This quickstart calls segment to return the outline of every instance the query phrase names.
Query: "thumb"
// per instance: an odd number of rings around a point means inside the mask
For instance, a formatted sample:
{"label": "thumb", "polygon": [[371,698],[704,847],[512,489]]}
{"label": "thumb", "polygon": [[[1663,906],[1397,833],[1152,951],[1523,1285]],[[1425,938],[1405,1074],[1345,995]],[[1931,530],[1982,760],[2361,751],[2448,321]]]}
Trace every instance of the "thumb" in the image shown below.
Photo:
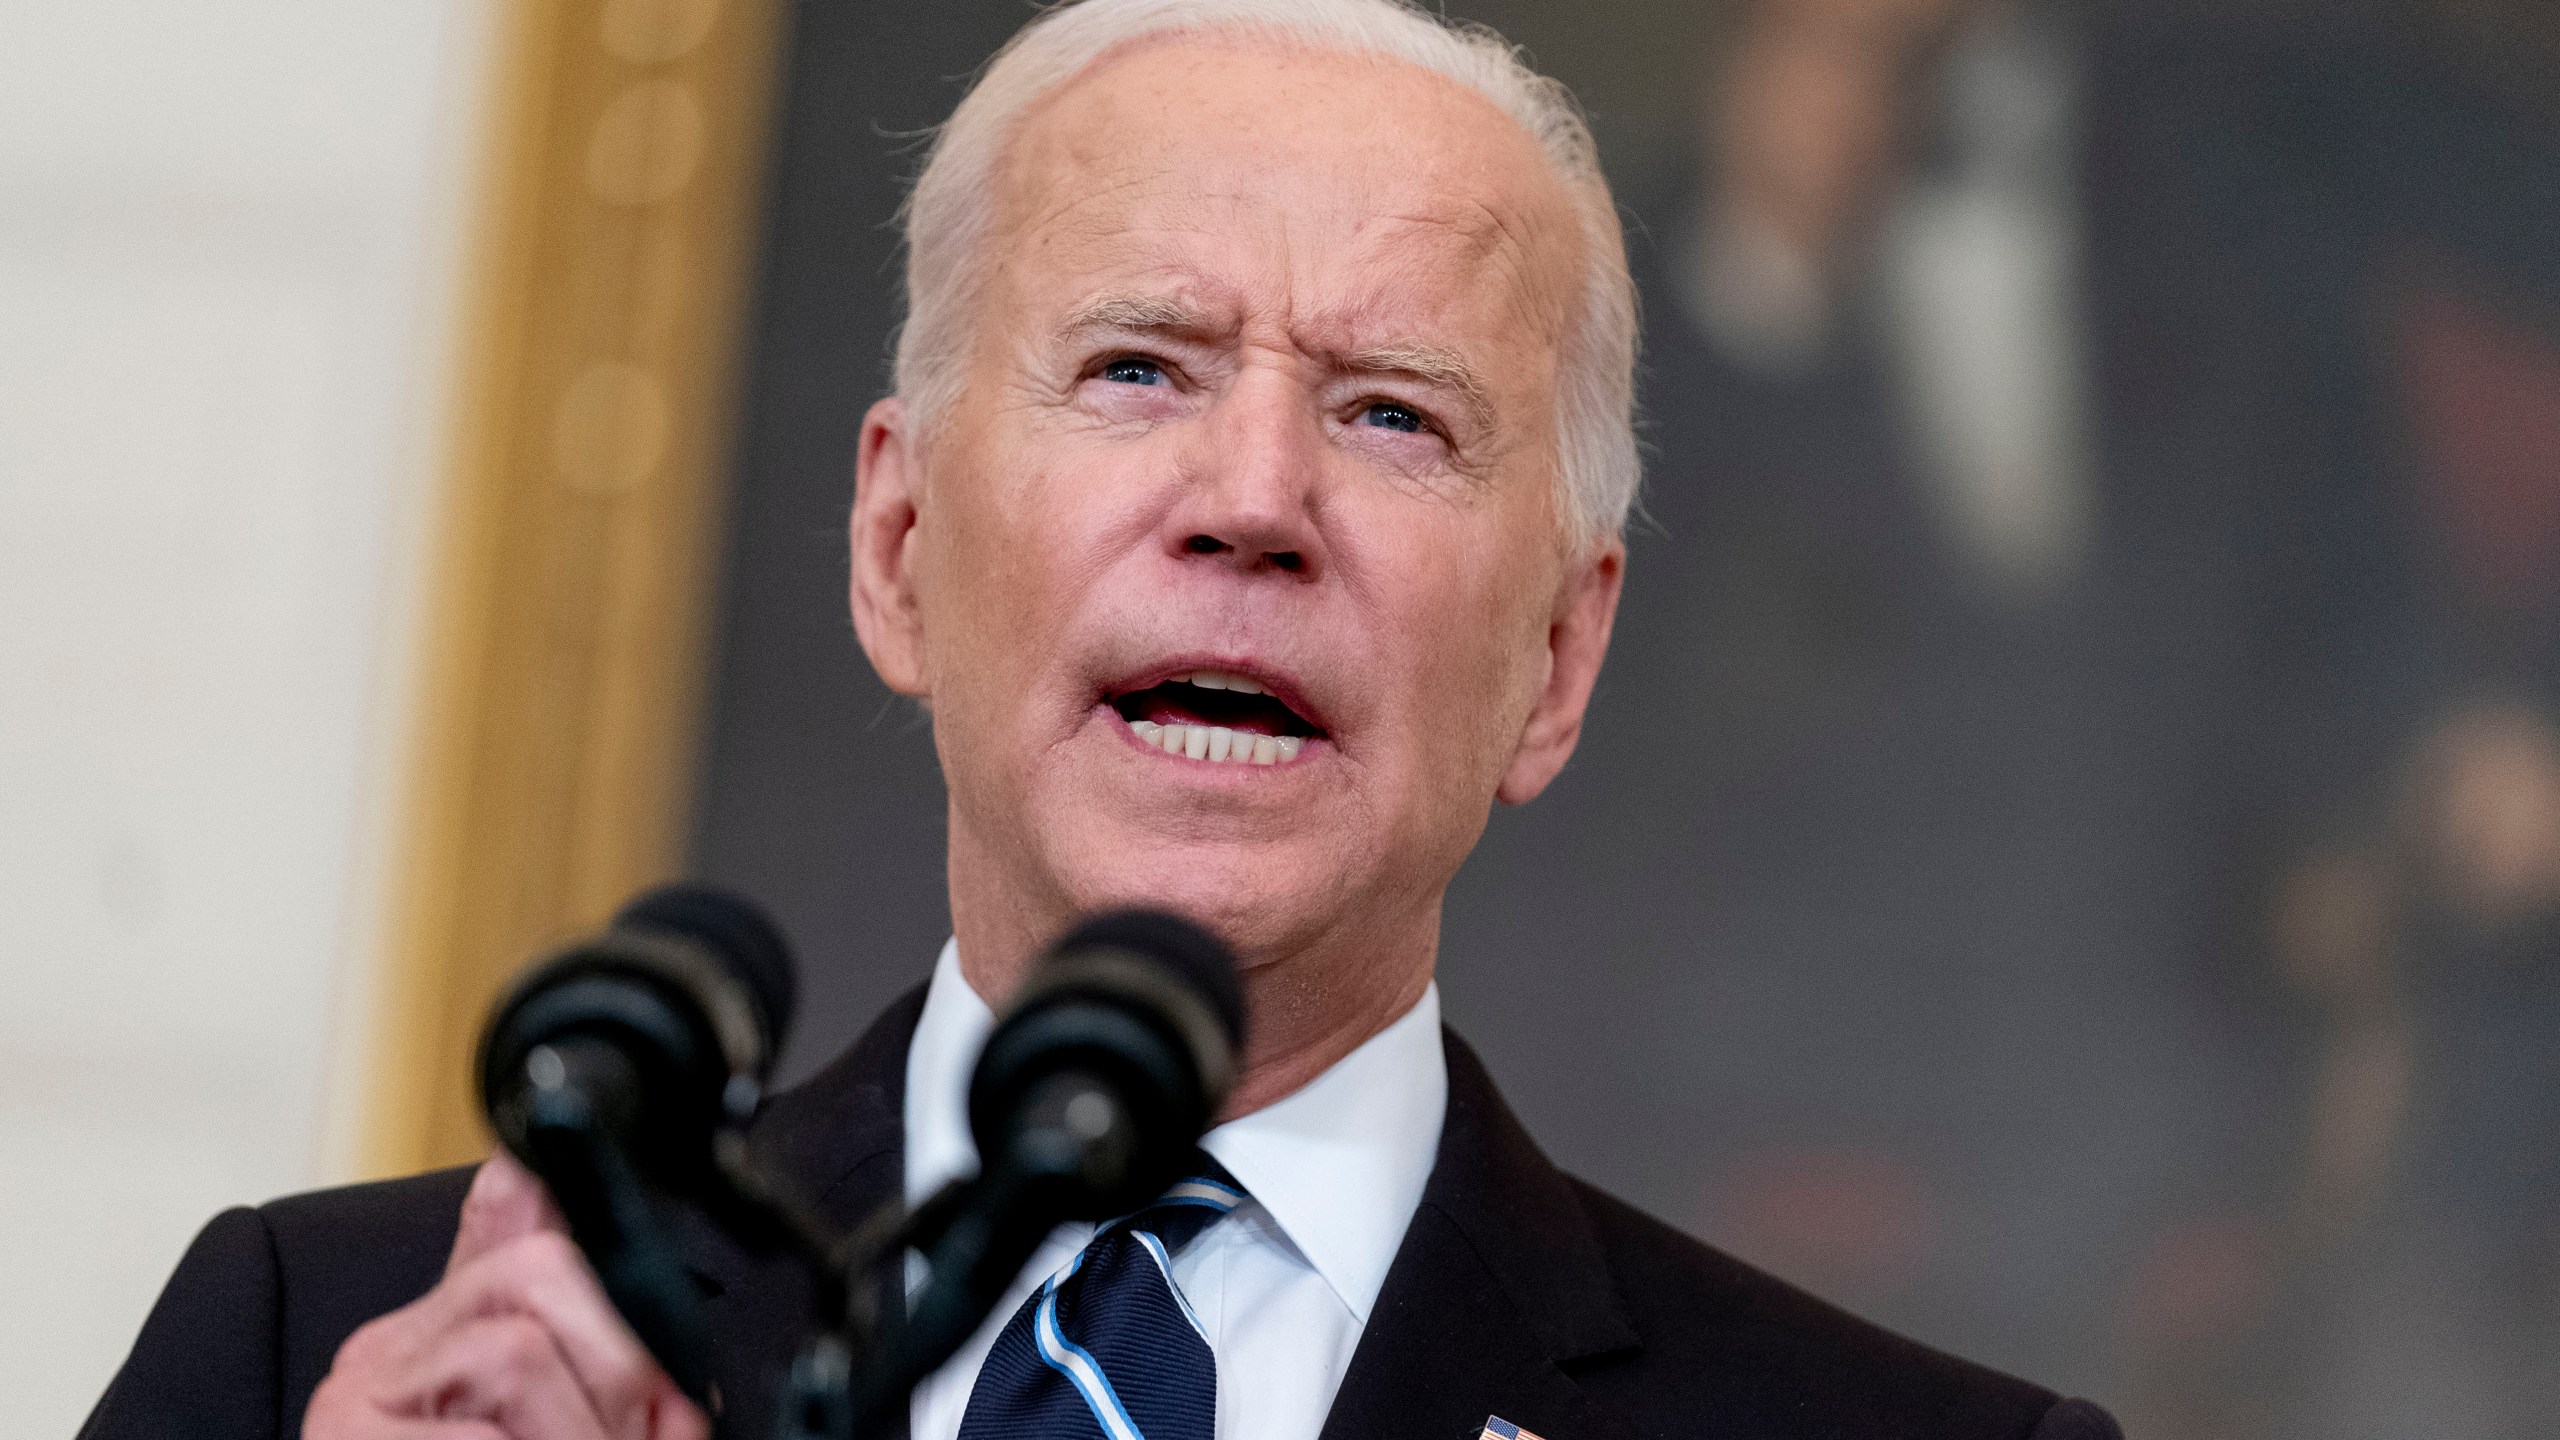
{"label": "thumb", "polygon": [[502,1148],[482,1164],[463,1203],[456,1239],[445,1272],[455,1273],[479,1257],[522,1236],[544,1230],[565,1231],[565,1224],[540,1181]]}

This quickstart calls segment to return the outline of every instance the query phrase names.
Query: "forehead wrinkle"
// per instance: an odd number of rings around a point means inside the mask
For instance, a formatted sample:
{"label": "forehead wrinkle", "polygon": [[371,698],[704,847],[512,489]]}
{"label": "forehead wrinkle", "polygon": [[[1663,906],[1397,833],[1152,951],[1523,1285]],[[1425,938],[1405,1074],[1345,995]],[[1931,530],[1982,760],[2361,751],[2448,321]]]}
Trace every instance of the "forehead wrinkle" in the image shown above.
{"label": "forehead wrinkle", "polygon": [[1549,236],[1557,245],[1541,246],[1540,236],[1554,227],[1540,223],[1542,216],[1512,214],[1514,207],[1488,198],[1455,195],[1448,211],[1401,212],[1375,217],[1398,232],[1421,231],[1437,233],[1455,242],[1455,250],[1399,243],[1386,234],[1364,237],[1389,249],[1379,264],[1409,271],[1453,263],[1468,269],[1489,269],[1503,276],[1506,305],[1522,320],[1551,337],[1560,335],[1571,307],[1568,297],[1573,281],[1558,282],[1555,269],[1578,272],[1578,248],[1571,233]]}
{"label": "forehead wrinkle", "polygon": [[1372,223],[1417,227],[1448,232],[1465,241],[1472,251],[1480,253],[1498,249],[1506,242],[1519,249],[1527,249],[1525,238],[1496,205],[1475,196],[1456,196],[1449,212],[1429,211],[1412,212],[1400,211],[1377,215]]}
{"label": "forehead wrinkle", "polygon": [[1127,216],[1110,211],[1111,202],[1155,184],[1157,176],[1133,174],[1053,199],[1041,193],[999,201],[998,214],[1002,217],[1008,211],[1023,212],[1024,205],[1033,200],[1050,201],[1035,213],[1016,213],[994,228],[997,241],[1046,248],[1062,242],[1106,240],[1124,231],[1128,224]]}

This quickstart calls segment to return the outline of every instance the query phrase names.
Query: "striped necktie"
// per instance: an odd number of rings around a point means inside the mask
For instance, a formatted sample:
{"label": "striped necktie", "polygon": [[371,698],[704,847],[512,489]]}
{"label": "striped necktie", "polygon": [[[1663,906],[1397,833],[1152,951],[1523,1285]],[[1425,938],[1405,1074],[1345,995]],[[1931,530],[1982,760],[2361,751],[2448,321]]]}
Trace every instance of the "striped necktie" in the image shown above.
{"label": "striped necktie", "polygon": [[1173,1256],[1246,1197],[1224,1170],[1203,1156],[1201,1173],[1174,1186],[1150,1206],[1104,1228],[1070,1264],[1031,1294],[999,1335],[974,1384],[960,1427],[959,1440],[1213,1440],[1216,1408],[1216,1362],[1199,1323],[1172,1277]]}

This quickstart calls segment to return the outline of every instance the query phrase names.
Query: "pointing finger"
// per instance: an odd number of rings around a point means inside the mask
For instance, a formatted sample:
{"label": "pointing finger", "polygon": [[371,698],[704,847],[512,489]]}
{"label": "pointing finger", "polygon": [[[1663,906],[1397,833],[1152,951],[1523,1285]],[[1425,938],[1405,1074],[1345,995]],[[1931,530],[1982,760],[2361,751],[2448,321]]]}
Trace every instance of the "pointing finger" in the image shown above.
{"label": "pointing finger", "polygon": [[540,1231],[565,1231],[565,1226],[540,1181],[503,1149],[481,1165],[463,1204],[457,1236],[445,1271],[448,1276],[468,1266],[471,1262],[523,1236]]}

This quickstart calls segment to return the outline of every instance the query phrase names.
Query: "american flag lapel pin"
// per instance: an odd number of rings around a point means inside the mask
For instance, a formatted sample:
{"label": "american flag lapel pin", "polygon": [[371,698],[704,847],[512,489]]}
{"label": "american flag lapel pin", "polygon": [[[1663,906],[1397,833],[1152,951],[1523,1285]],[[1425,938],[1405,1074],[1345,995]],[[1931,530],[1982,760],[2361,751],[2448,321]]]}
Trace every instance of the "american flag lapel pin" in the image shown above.
{"label": "american flag lapel pin", "polygon": [[1481,1429],[1478,1440],[1544,1440],[1540,1436],[1498,1416],[1489,1416]]}

